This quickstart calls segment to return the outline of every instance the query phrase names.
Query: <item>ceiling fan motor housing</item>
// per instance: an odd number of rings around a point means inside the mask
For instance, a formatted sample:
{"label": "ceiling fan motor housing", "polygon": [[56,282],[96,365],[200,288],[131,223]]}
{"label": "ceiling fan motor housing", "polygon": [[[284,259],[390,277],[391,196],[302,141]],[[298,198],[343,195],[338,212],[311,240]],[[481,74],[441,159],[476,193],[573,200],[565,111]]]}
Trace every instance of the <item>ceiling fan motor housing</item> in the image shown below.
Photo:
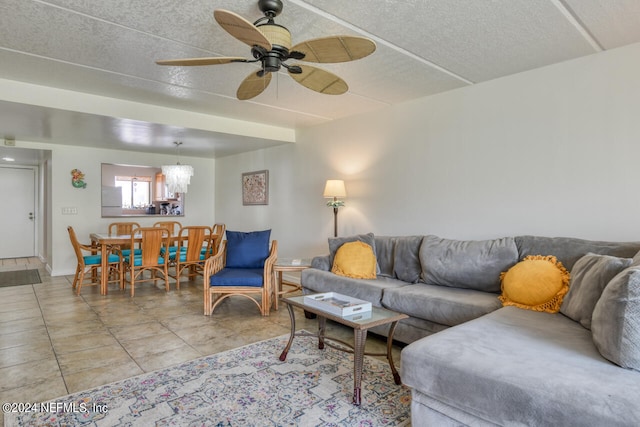
{"label": "ceiling fan motor housing", "polygon": [[289,31],[286,27],[269,22],[257,27],[272,44],[272,50],[268,52],[263,58],[263,70],[270,72],[274,72],[279,70],[281,66],[281,62],[287,60],[291,46],[291,36]]}

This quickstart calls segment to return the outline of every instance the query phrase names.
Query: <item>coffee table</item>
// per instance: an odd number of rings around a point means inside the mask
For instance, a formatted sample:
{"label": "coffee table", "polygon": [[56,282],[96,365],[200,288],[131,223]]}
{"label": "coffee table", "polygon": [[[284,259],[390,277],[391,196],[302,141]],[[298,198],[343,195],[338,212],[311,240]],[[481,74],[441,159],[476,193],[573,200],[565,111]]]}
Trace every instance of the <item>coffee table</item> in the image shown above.
{"label": "coffee table", "polygon": [[[388,361],[396,384],[401,385],[400,376],[393,363],[392,352],[393,337],[398,321],[409,317],[405,314],[397,313],[383,308],[373,307],[370,313],[361,313],[342,317],[304,303],[304,296],[294,296],[281,299],[287,304],[291,322],[291,331],[289,341],[280,356],[280,361],[285,361],[295,336],[313,336],[318,338],[318,348],[323,350],[325,345],[336,349],[354,354],[354,387],[353,404],[359,406],[361,402],[361,385],[364,355],[377,356],[386,356]],[[387,353],[365,353],[365,348],[367,332],[371,327],[390,324],[387,339]],[[294,307],[316,314],[318,319],[318,333],[314,334],[303,332],[296,332]],[[354,344],[348,343],[338,339],[325,336],[326,318],[354,329]],[[343,346],[336,346],[325,340],[341,343]]]}

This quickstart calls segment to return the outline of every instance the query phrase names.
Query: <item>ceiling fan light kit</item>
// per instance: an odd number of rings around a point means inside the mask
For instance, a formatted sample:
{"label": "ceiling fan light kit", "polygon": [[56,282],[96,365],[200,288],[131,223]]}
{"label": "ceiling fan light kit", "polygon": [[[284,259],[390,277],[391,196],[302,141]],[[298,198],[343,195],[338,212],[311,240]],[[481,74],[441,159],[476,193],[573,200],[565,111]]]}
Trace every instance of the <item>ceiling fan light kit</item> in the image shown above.
{"label": "ceiling fan light kit", "polygon": [[348,91],[348,84],[337,75],[313,66],[301,64],[289,64],[285,61],[292,60],[320,63],[332,63],[352,61],[368,56],[376,50],[376,44],[366,37],[348,36],[330,36],[305,41],[292,46],[291,35],[287,28],[274,22],[274,18],[283,11],[282,0],[258,0],[258,6],[265,16],[252,23],[239,15],[226,10],[214,10],[215,21],[232,36],[251,47],[252,59],[236,57],[193,58],[155,61],[160,65],[185,66],[217,65],[240,62],[245,63],[260,63],[261,68],[247,76],[238,88],[236,95],[239,100],[247,100],[259,95],[266,89],[271,80],[271,73],[279,71],[282,67],[286,68],[289,74],[296,82],[318,93],[334,95],[342,94]]}

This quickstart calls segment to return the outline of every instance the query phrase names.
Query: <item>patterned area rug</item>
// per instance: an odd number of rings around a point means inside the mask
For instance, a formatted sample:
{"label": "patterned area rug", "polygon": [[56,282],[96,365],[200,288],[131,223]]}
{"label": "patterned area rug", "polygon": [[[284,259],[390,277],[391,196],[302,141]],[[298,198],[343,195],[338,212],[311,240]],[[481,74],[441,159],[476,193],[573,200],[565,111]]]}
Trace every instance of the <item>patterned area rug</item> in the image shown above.
{"label": "patterned area rug", "polygon": [[41,279],[39,273],[37,269],[30,269],[28,270],[18,270],[12,271],[0,272],[0,287],[7,287],[12,286],[32,284],[36,284],[41,283]]}
{"label": "patterned area rug", "polygon": [[330,348],[317,350],[317,339],[308,337],[296,337],[285,362],[280,362],[278,358],[288,339],[286,335],[225,352],[205,357],[164,369],[55,399],[46,405],[47,412],[5,413],[5,426],[42,426],[46,425],[85,426],[291,426],[410,426],[410,389],[395,384],[387,362],[365,356],[362,387],[362,405],[358,407],[351,404],[353,392],[353,355]]}

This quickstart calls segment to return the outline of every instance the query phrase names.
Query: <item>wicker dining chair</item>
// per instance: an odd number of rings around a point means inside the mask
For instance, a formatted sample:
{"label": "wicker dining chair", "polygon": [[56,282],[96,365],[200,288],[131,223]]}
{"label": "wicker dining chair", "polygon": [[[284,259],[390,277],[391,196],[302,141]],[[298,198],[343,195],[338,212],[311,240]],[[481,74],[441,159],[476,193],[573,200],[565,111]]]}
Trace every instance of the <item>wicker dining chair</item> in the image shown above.
{"label": "wicker dining chair", "polygon": [[[136,222],[115,222],[109,224],[108,231],[109,235],[131,235],[134,228],[139,228],[140,224]],[[128,256],[132,248],[134,248],[134,250],[138,255],[140,252],[138,248],[129,244],[121,244],[113,248],[121,257]]]}
{"label": "wicker dining chair", "polygon": [[177,221],[158,221],[153,224],[153,227],[162,227],[168,229],[170,233],[170,235],[175,236],[182,227],[181,223]]}
{"label": "wicker dining chair", "polygon": [[197,275],[203,275],[205,262],[211,256],[212,246],[212,231],[211,227],[205,226],[188,226],[180,228],[177,238],[177,250],[171,255],[170,260],[175,272],[173,276],[176,281],[176,288],[180,290],[180,279],[185,269],[188,269],[187,276],[188,280],[192,280]]}
{"label": "wicker dining chair", "polygon": [[[107,264],[111,274],[107,277],[117,277],[107,283],[118,283],[122,288],[123,273],[123,267],[121,258],[117,255],[111,254],[109,250],[106,254],[102,254],[99,247],[83,244],[78,241],[77,236],[72,226],[68,226],[67,228],[72,245],[77,259],[77,264],[73,282],[72,288],[76,290],[76,294],[80,295],[81,288],[85,284],[100,285],[98,270],[100,269],[102,262],[102,256],[108,256],[108,260]],[[87,273],[91,273],[89,277],[85,277]],[[85,283],[85,279],[91,280]]]}
{"label": "wicker dining chair", "polygon": [[[135,284],[141,282],[146,282],[151,281],[155,284],[159,280],[164,280],[165,284],[165,290],[169,292],[169,274],[168,270],[169,262],[169,257],[162,255],[163,248],[165,251],[169,245],[170,232],[166,228],[156,227],[140,227],[132,230],[131,239],[131,245],[135,244],[134,240],[140,239],[139,255],[135,253],[124,256],[124,266],[123,287],[126,288],[126,283],[129,283],[131,287],[131,298],[135,293]],[[146,280],[143,275],[146,270],[151,272],[151,277]],[[129,280],[127,280],[126,273],[129,272]],[[161,273],[163,277],[158,277],[157,273]]]}
{"label": "wicker dining chair", "polygon": [[115,222],[109,224],[108,229],[109,235],[127,235],[132,234],[132,230],[135,228],[139,228],[140,224],[136,222]]}
{"label": "wicker dining chair", "polygon": [[177,248],[177,243],[174,238],[182,227],[181,223],[177,221],[158,221],[153,224],[153,227],[160,227],[168,229],[170,233],[171,241],[169,247],[170,254],[174,254]]}

